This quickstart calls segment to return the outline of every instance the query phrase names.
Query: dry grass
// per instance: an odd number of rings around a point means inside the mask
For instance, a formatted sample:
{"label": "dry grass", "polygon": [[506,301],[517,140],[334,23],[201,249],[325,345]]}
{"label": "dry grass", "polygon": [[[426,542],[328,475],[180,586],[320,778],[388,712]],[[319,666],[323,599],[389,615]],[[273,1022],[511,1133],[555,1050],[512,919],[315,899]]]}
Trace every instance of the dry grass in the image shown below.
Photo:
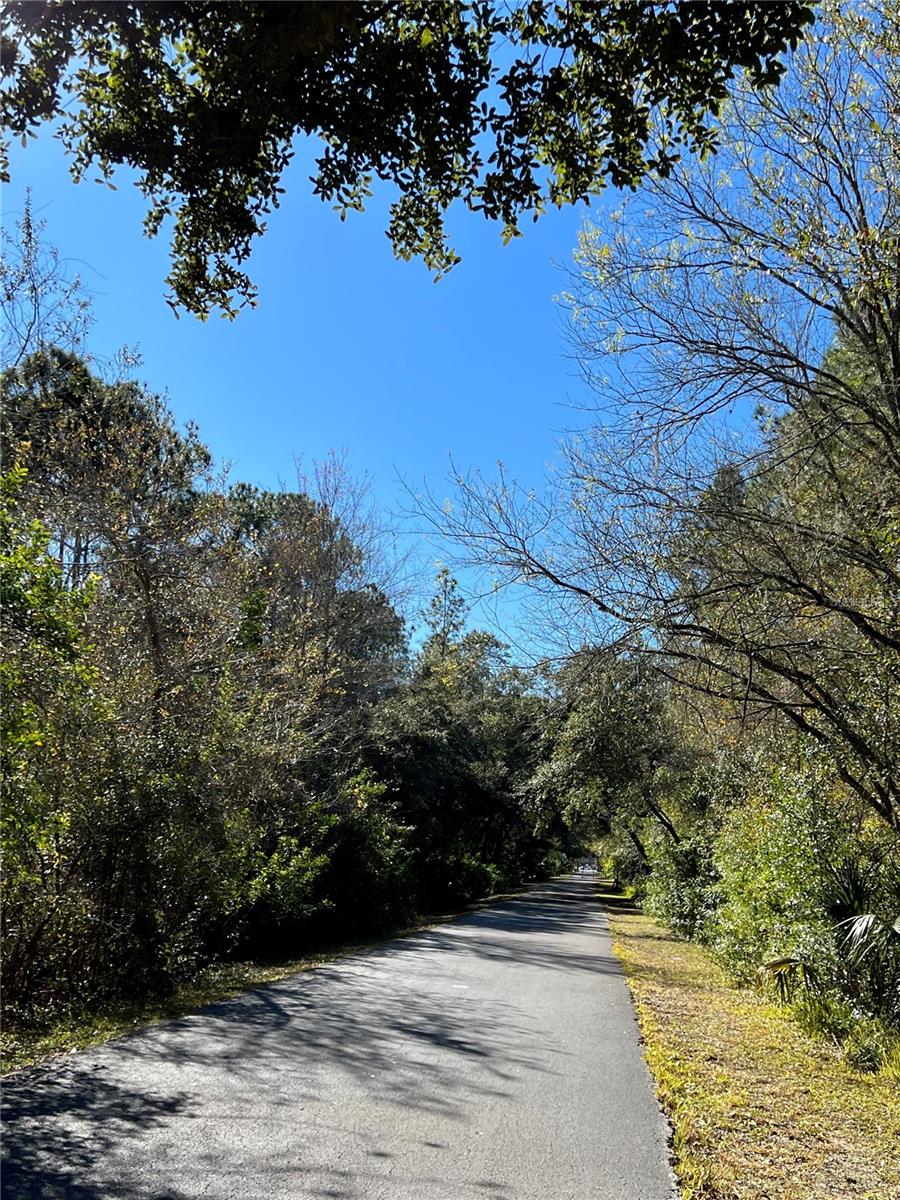
{"label": "dry grass", "polygon": [[853,1070],[825,1043],[810,1039],[776,1006],[747,991],[736,989],[703,950],[662,929],[620,896],[605,895],[616,952],[623,964],[637,1007],[647,1057],[662,1102],[673,1124],[676,1167],[684,1200],[900,1200],[900,1085],[885,1076],[863,1075]]}

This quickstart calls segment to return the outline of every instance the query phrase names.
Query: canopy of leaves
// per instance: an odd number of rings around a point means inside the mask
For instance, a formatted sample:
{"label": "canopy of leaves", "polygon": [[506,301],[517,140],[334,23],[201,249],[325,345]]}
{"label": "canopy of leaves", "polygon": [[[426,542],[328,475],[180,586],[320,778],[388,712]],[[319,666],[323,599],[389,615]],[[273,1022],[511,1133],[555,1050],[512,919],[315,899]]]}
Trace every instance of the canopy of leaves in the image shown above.
{"label": "canopy of leaves", "polygon": [[254,287],[241,266],[282,190],[279,182],[292,156],[295,134],[316,135],[323,144],[313,190],[342,213],[362,207],[375,177],[398,188],[387,231],[398,257],[421,256],[432,270],[443,273],[458,260],[445,238],[444,215],[454,199],[504,225],[504,237],[516,236],[521,216],[589,198],[606,183],[634,188],[649,171],[667,172],[686,149],[705,151],[716,145],[709,117],[717,112],[735,70],[745,68],[754,87],[777,82],[783,69],[778,56],[797,42],[813,10],[799,2],[733,4],[718,0],[551,2],[540,0],[506,6],[461,0],[307,4],[233,2],[99,3],[9,3],[3,40],[4,124],[25,142],[43,121],[56,119],[78,180],[92,167],[107,180],[119,165],[131,166],[150,205],[145,225],[151,236],[173,215],[171,302],[199,315],[253,301]]}

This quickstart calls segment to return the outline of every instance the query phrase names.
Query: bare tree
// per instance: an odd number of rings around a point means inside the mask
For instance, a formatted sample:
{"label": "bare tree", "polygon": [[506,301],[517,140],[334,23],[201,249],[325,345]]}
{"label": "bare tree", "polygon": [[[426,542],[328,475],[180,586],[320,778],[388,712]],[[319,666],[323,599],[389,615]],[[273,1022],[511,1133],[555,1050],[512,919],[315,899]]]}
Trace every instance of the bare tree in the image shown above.
{"label": "bare tree", "polygon": [[540,496],[500,479],[459,478],[456,508],[432,518],[463,545],[468,559],[499,568],[509,581],[526,582],[595,641],[642,650],[678,682],[719,698],[744,721],[779,716],[823,749],[846,785],[860,795],[895,829],[900,829],[900,541],[900,135],[900,8],[831,5],[818,44],[799,48],[783,88],[761,96],[739,89],[725,113],[722,149],[712,160],[682,165],[601,225],[589,226],[581,237],[570,293],[572,343],[597,400],[593,423],[563,446],[563,469]]}
{"label": "bare tree", "polygon": [[45,223],[35,218],[29,191],[21,215],[13,229],[4,228],[2,232],[2,257],[0,261],[0,311],[3,319],[2,364],[4,369],[16,368],[28,356],[52,346],[74,353],[84,353],[85,340],[92,321],[90,300],[77,274],[69,273],[58,251],[44,241]]}

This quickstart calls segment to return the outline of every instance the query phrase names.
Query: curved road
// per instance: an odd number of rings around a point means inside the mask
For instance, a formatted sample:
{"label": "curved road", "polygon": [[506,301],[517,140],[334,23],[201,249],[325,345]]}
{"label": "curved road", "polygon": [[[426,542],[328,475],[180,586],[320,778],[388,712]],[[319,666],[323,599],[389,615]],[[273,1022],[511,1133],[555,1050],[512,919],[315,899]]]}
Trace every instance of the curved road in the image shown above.
{"label": "curved road", "polygon": [[627,987],[611,950],[606,921],[589,878],[565,877],[527,894],[286,980],[8,1079],[4,1088],[3,1199],[264,1200],[669,1200],[674,1196],[663,1121],[642,1057]]}

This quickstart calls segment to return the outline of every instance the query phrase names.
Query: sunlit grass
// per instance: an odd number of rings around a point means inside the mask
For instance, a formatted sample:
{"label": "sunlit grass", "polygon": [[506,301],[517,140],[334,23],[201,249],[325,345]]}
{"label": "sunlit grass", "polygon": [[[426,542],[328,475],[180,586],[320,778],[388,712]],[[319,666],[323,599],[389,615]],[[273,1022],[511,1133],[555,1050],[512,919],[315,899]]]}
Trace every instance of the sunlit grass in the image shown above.
{"label": "sunlit grass", "polygon": [[751,992],[735,988],[706,952],[663,929],[620,896],[605,894],[616,953],[622,962],[636,1003],[647,1058],[661,1101],[673,1125],[675,1164],[684,1200],[896,1200],[900,1193],[900,1086],[888,1075],[867,1075],[854,1071],[834,1048],[805,1034],[782,1009]]}

